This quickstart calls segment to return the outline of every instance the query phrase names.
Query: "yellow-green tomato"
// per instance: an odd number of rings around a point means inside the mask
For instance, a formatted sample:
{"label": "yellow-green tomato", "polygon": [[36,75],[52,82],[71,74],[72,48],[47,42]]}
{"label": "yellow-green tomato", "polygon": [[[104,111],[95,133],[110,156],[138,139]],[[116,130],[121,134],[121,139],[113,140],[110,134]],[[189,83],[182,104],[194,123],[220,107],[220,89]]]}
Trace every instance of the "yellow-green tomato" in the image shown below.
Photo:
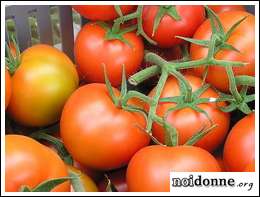
{"label": "yellow-green tomato", "polygon": [[78,86],[79,81],[77,72],[74,64],[64,53],[53,47],[48,45],[39,44],[31,47],[24,51],[21,55],[21,60],[18,68],[12,78],[12,96],[8,108],[8,112],[15,121],[25,126],[34,127],[40,127],[49,125],[59,120],[62,109],[66,101],[71,94]]}

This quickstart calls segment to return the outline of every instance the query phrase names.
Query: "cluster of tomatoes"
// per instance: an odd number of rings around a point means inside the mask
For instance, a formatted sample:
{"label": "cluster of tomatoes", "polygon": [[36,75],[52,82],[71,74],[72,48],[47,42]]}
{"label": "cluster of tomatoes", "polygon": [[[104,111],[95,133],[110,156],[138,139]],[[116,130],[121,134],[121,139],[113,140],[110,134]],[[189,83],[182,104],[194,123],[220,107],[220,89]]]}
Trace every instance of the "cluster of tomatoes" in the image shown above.
{"label": "cluster of tomatoes", "polygon": [[[6,66],[5,81],[5,97],[7,120],[21,128],[27,128],[23,132],[8,130],[5,139],[5,191],[20,191],[25,188],[31,191],[40,191],[46,181],[53,181],[54,187],[45,190],[54,191],[169,191],[169,175],[171,171],[194,172],[255,171],[255,116],[253,111],[234,120],[237,111],[230,112],[219,109],[228,105],[224,100],[218,103],[207,100],[218,98],[221,92],[229,94],[230,89],[229,78],[223,66],[209,66],[205,80],[203,66],[182,70],[183,80],[188,83],[197,97],[192,98],[198,107],[191,105],[173,110],[178,105],[173,102],[164,102],[154,103],[158,86],[162,85],[159,97],[163,99],[180,96],[183,88],[176,77],[170,76],[163,85],[157,76],[145,81],[143,87],[132,92],[139,96],[128,99],[124,88],[119,91],[118,87],[124,87],[124,75],[127,78],[153,65],[144,59],[146,51],[153,52],[168,62],[181,60],[185,55],[183,49],[184,44],[191,61],[205,58],[208,53],[208,47],[193,43],[188,44],[187,40],[210,40],[213,31],[204,6],[177,5],[173,6],[142,6],[140,19],[140,6],[131,5],[119,6],[101,6],[79,5],[72,8],[91,22],[82,27],[76,38],[74,46],[75,64],[62,52],[54,47],[43,44],[37,44],[20,53],[15,43],[9,43],[8,52],[9,60]],[[246,11],[244,6],[232,6],[209,6],[219,18],[226,32],[237,22],[236,26],[219,45],[219,51],[214,55],[215,59],[248,63],[240,67],[233,67],[234,76],[255,76],[254,25],[254,16]],[[156,105],[157,121],[152,123],[150,133],[147,118],[140,111],[149,116],[153,115],[150,107]],[[49,142],[33,138],[33,133],[43,129],[46,133]],[[168,135],[164,122],[176,129],[178,138]],[[67,163],[65,157],[55,144],[59,143],[73,161]],[[202,128],[210,127],[212,122],[216,126],[204,135],[198,136]],[[238,86],[239,89],[255,92],[253,87],[242,88]],[[202,91],[204,81],[211,86]],[[173,146],[168,140],[177,140],[177,145]],[[53,133],[50,126],[59,124]],[[145,99],[153,101],[145,104]],[[120,21],[124,16],[127,22]]]}

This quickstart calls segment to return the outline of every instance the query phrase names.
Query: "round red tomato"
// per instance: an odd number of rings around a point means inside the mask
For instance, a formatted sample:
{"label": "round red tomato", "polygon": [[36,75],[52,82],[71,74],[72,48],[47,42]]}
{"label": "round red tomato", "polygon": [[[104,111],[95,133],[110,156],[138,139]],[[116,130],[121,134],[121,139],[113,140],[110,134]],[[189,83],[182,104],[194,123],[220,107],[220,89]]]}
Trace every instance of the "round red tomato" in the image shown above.
{"label": "round red tomato", "polygon": [[[99,20],[104,21],[108,21],[113,20],[118,17],[118,15],[114,7],[114,5],[74,5],[73,8],[74,9],[82,16],[90,20],[96,21]],[[125,15],[135,11],[136,7],[135,5],[121,5],[120,7],[123,15]]]}
{"label": "round red tomato", "polygon": [[[31,188],[33,188],[38,185],[44,181],[54,178],[68,177],[68,172],[67,167],[58,155],[54,151],[31,138],[25,136],[19,135],[6,135],[5,138],[5,192],[17,192],[21,187],[25,185]],[[70,191],[70,184],[68,181],[55,187],[52,191],[63,192]]]}
{"label": "round red tomato", "polygon": [[203,6],[191,5],[176,5],[177,12],[181,18],[180,20],[174,20],[171,16],[167,15],[163,16],[154,35],[152,35],[155,18],[160,7],[156,5],[150,5],[148,6],[144,6],[142,18],[143,18],[143,28],[146,34],[152,39],[157,42],[159,47],[168,48],[178,44],[183,43],[183,40],[177,38],[174,36],[192,37],[194,33],[199,26],[205,19],[205,11]]}
{"label": "round red tomato", "polygon": [[144,53],[144,49],[142,39],[135,34],[134,32],[130,32],[123,35],[124,39],[127,40],[130,45],[117,39],[111,40],[106,40],[105,36],[106,32],[104,28],[94,23],[89,23],[84,26],[79,33],[76,39],[74,49],[75,59],[81,73],[85,78],[87,82],[104,82],[104,74],[102,65],[106,66],[106,69],[109,79],[114,86],[118,86],[121,84],[122,72],[122,65],[124,65],[127,76],[131,75],[137,71],[142,61]]}
{"label": "round red tomato", "polygon": [[25,50],[21,56],[21,62],[18,68],[12,77],[12,96],[8,108],[8,112],[15,121],[25,126],[38,127],[46,126],[54,123],[59,120],[62,109],[65,102],[70,95],[78,86],[78,75],[74,65],[70,59],[63,53],[57,49],[48,45],[38,44],[40,45],[35,45]]}
{"label": "round red tomato", "polygon": [[242,5],[209,5],[208,7],[214,11],[214,12],[218,14],[225,11],[246,11],[245,7]]}
{"label": "round red tomato", "polygon": [[169,147],[157,145],[152,145],[154,146],[149,146],[142,149],[135,154],[129,163],[126,176],[128,188],[130,192],[170,192],[170,172],[219,172],[220,168],[215,158],[209,153],[205,150],[198,147],[190,146],[185,146]]}
{"label": "round red tomato", "polygon": [[[120,192],[127,192],[128,190],[126,182],[126,168],[122,168],[122,169],[117,170],[106,173],[108,177],[119,193]],[[107,181],[105,177],[99,182],[98,187],[100,192],[104,192],[106,191]]]}
{"label": "round red tomato", "polygon": [[[252,14],[242,11],[228,11],[219,14],[220,20],[226,32],[231,26],[244,17],[247,17],[234,31],[226,42],[240,51],[240,52],[233,51],[229,50],[220,50],[215,54],[215,58],[219,60],[239,61],[248,63],[247,65],[239,67],[233,67],[234,75],[246,75],[255,76],[255,18]],[[229,83],[225,68],[220,66],[209,66],[208,74],[206,80],[208,82],[214,86],[221,91],[229,92]],[[212,33],[209,18],[198,28],[193,38],[203,40],[209,40]],[[191,44],[190,51],[190,55],[192,60],[202,59],[206,57],[208,52],[208,48],[193,44]],[[193,73],[201,77],[204,71],[204,66],[197,68],[193,69]]]}
{"label": "round red tomato", "polygon": [[5,71],[5,110],[9,104],[11,96],[12,89],[11,84],[11,77],[8,70],[6,68]]}
{"label": "round red tomato", "polygon": [[[91,168],[102,170],[109,170],[119,168],[127,164],[131,157],[141,148],[149,144],[149,135],[140,128],[145,128],[145,120],[141,114],[129,112],[115,106],[110,97],[105,84],[94,84],[96,83],[83,86],[74,92],[65,105],[62,114],[60,124],[61,130],[60,130],[62,139],[67,149],[75,160]],[[120,92],[116,89],[113,89],[116,95],[119,96]]]}
{"label": "round red tomato", "polygon": [[225,167],[226,165],[228,171],[243,171],[249,163],[253,161],[255,158],[255,113],[250,113],[252,114],[248,115],[236,123],[229,133],[224,146],[224,159]]}
{"label": "round red tomato", "polygon": [[[167,120],[171,125],[177,129],[179,138],[179,144],[183,144],[196,133],[204,127],[208,127],[211,125],[209,120],[205,115],[194,110],[190,108],[183,108],[183,109],[174,111],[169,113]],[[206,135],[195,144],[195,145],[203,148],[211,152],[217,148],[223,141],[229,129],[230,117],[228,113],[225,113],[219,110],[216,103],[209,103],[203,104],[196,105],[206,112],[212,121],[217,127],[213,129]],[[178,96],[180,95],[179,84],[175,77],[170,77],[167,81],[161,94],[161,98]],[[165,133],[164,128],[156,123],[154,123],[152,130],[153,134],[160,142],[165,143]],[[200,88],[202,85],[202,81],[200,78],[190,75],[186,75],[185,78],[190,84],[192,88],[193,92]],[[157,110],[157,114],[162,117],[163,117],[167,110],[175,106],[175,103],[159,103]],[[209,88],[199,97],[204,98],[217,98],[218,95],[213,89]],[[155,89],[150,92],[149,96],[153,96]],[[217,105],[221,106],[225,105],[225,103],[220,103]]]}

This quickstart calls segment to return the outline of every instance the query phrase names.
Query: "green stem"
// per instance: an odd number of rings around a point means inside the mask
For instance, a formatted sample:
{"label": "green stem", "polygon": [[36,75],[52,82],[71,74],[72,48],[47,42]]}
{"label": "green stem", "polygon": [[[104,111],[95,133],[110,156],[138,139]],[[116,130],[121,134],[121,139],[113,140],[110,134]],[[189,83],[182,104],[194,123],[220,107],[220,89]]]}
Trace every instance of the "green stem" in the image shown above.
{"label": "green stem", "polygon": [[183,84],[185,88],[184,89],[184,102],[188,103],[192,102],[192,89],[191,85],[190,85],[182,74],[177,71],[173,69],[169,72],[176,77],[179,82]]}
{"label": "green stem", "polygon": [[242,76],[237,76],[235,77],[236,85],[245,85],[254,87],[255,85],[255,77],[244,75],[240,75]]}
{"label": "green stem", "polygon": [[158,75],[160,73],[161,69],[159,66],[155,65],[151,66],[131,76],[128,80],[130,84],[135,85],[135,86],[148,79],[151,77]]}
{"label": "green stem", "polygon": [[168,62],[158,55],[154,53],[150,52],[149,51],[146,55],[145,53],[145,57],[144,57],[147,62],[150,62],[159,66],[162,67],[166,64],[168,63]]}
{"label": "green stem", "polygon": [[163,89],[168,77],[168,73],[166,69],[162,68],[162,72],[159,80],[155,90],[155,95],[153,96],[152,103],[151,103],[148,115],[148,120],[146,129],[149,133],[150,132],[152,128],[152,124],[153,120],[152,118],[155,113],[156,115],[156,110],[158,105],[161,94],[163,90]]}
{"label": "green stem", "polygon": [[132,98],[138,98],[143,101],[149,104],[151,103],[151,98],[139,92],[132,90],[130,91],[128,91],[126,95],[122,98],[121,103],[122,101],[122,105],[126,106],[128,101]]}
{"label": "green stem", "polygon": [[243,99],[239,93],[237,89],[237,87],[234,74],[233,71],[232,66],[228,66],[227,65],[226,70],[228,76],[229,82],[229,88],[231,93],[234,97],[237,102],[242,102]]}

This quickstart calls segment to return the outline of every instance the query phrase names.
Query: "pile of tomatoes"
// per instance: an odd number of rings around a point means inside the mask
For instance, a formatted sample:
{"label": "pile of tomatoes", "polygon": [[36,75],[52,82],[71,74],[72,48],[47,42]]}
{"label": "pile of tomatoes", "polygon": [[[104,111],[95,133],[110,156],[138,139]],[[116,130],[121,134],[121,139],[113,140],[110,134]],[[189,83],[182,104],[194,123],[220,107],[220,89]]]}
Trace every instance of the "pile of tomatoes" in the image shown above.
{"label": "pile of tomatoes", "polygon": [[[204,65],[180,70],[165,78],[158,72],[135,87],[125,80],[162,62],[166,65],[172,62],[181,62],[188,54],[190,62],[205,58],[209,52],[206,46],[194,43],[198,40],[210,40],[213,31],[209,17],[204,6],[185,5],[167,6],[148,5],[143,7],[132,5],[116,6],[104,5],[100,6],[80,5],[71,7],[82,16],[90,21],[81,28],[74,43],[75,63],[57,48],[43,44],[37,44],[20,53],[14,40],[7,45],[8,59],[5,72],[5,97],[6,119],[5,156],[5,191],[12,191],[128,191],[132,192],[141,191],[169,191],[169,176],[171,171],[186,172],[222,172],[229,171],[236,172],[255,172],[255,125],[254,102],[251,98],[249,113],[245,114],[236,109],[224,111],[220,109],[228,106],[228,100],[214,102],[223,94],[232,101],[229,76],[222,65],[209,66],[204,79]],[[219,50],[213,55],[216,60],[247,63],[245,66],[233,67],[233,76],[242,76],[255,77],[255,53],[254,16],[246,11],[243,6],[208,6],[219,19],[226,33],[235,24],[241,20],[223,41],[218,43]],[[237,91],[243,95],[248,92],[254,93],[254,85],[237,85]],[[182,98],[182,92],[185,87],[190,87],[193,94]],[[152,52],[157,59],[145,58],[148,52]],[[175,129],[176,133],[168,132],[169,127]],[[53,182],[53,187],[48,187],[47,181]],[[200,132],[213,125],[206,133]],[[37,138],[37,131],[43,137]],[[175,97],[174,101],[166,100]],[[120,21],[125,16],[126,21]],[[245,100],[249,98],[241,96]],[[192,43],[187,42],[189,38]]]}

